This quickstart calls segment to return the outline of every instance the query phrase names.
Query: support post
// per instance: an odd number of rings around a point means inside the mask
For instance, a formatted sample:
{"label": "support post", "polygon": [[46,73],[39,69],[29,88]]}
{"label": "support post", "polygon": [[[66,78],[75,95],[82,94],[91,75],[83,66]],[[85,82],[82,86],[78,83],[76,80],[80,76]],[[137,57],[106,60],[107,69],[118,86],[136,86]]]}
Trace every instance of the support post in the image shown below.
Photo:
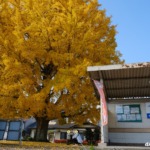
{"label": "support post", "polygon": [[[102,120],[103,116],[103,114],[102,105],[101,106],[101,143],[104,143],[104,129]],[[102,102],[100,103],[102,104]],[[101,100],[100,99],[100,101],[101,101]]]}
{"label": "support post", "polygon": [[21,118],[20,122],[21,120],[20,131],[20,137],[19,144],[21,147],[22,143],[22,130],[23,122]]}

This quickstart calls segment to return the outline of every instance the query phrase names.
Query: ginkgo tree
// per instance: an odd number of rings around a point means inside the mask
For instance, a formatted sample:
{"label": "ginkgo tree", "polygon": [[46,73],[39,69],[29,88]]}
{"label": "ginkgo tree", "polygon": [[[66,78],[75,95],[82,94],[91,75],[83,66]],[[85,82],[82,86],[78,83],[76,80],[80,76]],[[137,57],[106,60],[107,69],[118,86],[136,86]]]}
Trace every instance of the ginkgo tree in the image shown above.
{"label": "ginkgo tree", "polygon": [[46,140],[48,124],[49,120],[58,119],[60,123],[65,118],[69,118],[69,121],[80,123],[84,123],[88,119],[95,123],[99,118],[99,111],[96,107],[100,102],[95,98],[90,79],[86,71],[87,66],[92,65],[97,65],[121,63],[123,62],[120,58],[121,54],[116,49],[116,44],[115,37],[116,33],[115,26],[111,24],[111,18],[107,17],[104,10],[101,10],[97,0],[0,0],[0,84],[0,118],[25,118],[33,116],[37,122],[36,140]]}

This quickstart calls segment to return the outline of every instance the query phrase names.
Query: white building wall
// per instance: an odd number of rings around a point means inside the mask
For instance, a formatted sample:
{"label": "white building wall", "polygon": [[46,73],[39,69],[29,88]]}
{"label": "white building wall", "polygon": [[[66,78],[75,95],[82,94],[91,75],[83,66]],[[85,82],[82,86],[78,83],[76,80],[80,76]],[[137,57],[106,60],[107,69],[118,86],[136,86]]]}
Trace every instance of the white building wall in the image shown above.
{"label": "white building wall", "polygon": [[33,139],[35,137],[36,129],[32,129],[30,135]]}
{"label": "white building wall", "polygon": [[150,142],[150,133],[109,133],[109,138],[111,143],[138,143],[140,144]]}
{"label": "white building wall", "polygon": [[60,140],[60,132],[55,132],[55,138],[56,140]]}
{"label": "white building wall", "polygon": [[[108,141],[109,137],[108,139],[108,125],[104,125],[106,126],[103,126],[103,135],[104,143],[108,143],[109,139]],[[102,134],[102,132],[100,133]],[[102,139],[102,135],[101,136]],[[101,127],[101,129],[102,129],[102,128]]]}
{"label": "white building wall", "polygon": [[[116,104],[112,103],[108,103],[108,128],[112,128],[110,129],[117,128],[136,128],[136,129],[140,128],[141,130],[145,128],[147,129],[149,128],[150,130],[150,119],[147,119],[146,112],[146,105],[145,103],[141,103],[137,102],[138,103],[118,103]],[[117,122],[116,105],[129,105],[136,104],[140,104],[142,120],[142,122]],[[119,143],[143,143],[150,142],[150,133],[121,133],[109,132],[108,137],[110,142]]]}
{"label": "white building wall", "polygon": [[146,107],[145,105],[147,104],[143,103],[124,103],[123,105],[127,105],[130,104],[128,105],[136,104],[140,104],[142,118],[142,122],[117,122],[116,107],[116,105],[121,105],[123,104],[117,103],[119,104],[114,104],[108,103],[108,114],[109,126],[107,127],[112,128],[150,128],[150,119],[147,119],[146,112]]}

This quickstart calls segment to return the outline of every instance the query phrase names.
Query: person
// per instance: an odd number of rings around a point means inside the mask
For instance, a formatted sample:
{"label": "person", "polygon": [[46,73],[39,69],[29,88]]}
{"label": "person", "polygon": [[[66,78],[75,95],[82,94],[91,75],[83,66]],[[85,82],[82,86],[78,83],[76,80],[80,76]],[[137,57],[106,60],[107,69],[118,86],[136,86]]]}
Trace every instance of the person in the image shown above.
{"label": "person", "polygon": [[67,143],[68,145],[72,143],[71,134],[70,130],[68,130],[67,133]]}
{"label": "person", "polygon": [[74,136],[73,134],[72,138],[75,144],[82,144],[83,142],[82,138],[81,137],[81,136],[77,130],[74,132]]}

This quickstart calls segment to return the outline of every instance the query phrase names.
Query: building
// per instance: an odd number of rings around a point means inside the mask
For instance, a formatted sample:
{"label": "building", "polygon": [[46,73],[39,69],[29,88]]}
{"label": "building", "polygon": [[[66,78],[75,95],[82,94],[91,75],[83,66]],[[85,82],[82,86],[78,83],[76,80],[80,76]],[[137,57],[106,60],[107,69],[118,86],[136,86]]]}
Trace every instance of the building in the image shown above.
{"label": "building", "polygon": [[[78,125],[73,123],[60,125],[56,122],[55,123],[55,124],[51,122],[50,121],[48,128],[48,134],[47,139],[51,142],[62,143],[66,143],[68,139],[71,139],[72,137],[73,131],[78,130],[83,140],[83,141],[87,141],[85,133],[87,129],[91,129],[91,131],[94,131],[96,129],[100,130],[100,127],[97,125],[95,125],[91,123],[87,122],[82,125]],[[34,138],[36,131],[36,122],[32,123],[28,128],[29,131],[30,129],[30,135],[33,139]],[[69,131],[69,134],[66,133]]]}
{"label": "building", "polygon": [[[109,143],[116,144],[114,143],[127,144],[144,144],[150,141],[150,62],[145,63],[125,64],[98,66],[90,66],[86,69],[89,73],[90,78],[99,81],[103,83],[105,96],[107,105],[108,117],[108,124],[102,127],[103,134],[101,138],[104,139],[104,143]],[[98,98],[100,97],[94,85],[94,87]]]}

